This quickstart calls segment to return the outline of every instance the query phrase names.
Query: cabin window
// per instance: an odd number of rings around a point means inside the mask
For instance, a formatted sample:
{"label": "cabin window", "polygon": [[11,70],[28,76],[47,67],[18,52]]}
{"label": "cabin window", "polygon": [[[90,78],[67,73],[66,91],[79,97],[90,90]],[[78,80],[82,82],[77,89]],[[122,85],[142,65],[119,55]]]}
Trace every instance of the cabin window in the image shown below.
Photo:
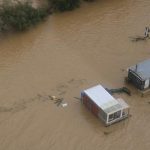
{"label": "cabin window", "polygon": [[119,111],[118,111],[114,113],[109,115],[108,122],[109,122],[118,118],[120,118],[121,114],[121,110]]}
{"label": "cabin window", "polygon": [[122,113],[122,116],[124,116],[128,115],[128,109],[124,109]]}
{"label": "cabin window", "polygon": [[114,113],[114,119],[119,118],[120,118],[121,112],[121,110]]}
{"label": "cabin window", "polygon": [[109,117],[109,121],[108,119],[109,122],[113,120],[114,118],[114,114],[110,114]]}

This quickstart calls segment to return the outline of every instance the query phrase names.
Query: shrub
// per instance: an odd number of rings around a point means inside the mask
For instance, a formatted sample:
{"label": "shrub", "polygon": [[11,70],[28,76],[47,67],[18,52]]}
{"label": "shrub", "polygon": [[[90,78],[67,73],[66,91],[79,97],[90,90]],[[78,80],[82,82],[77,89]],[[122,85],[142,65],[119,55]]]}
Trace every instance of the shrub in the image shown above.
{"label": "shrub", "polygon": [[94,0],[85,0],[83,1],[92,2],[96,0]]}
{"label": "shrub", "polygon": [[80,0],[49,0],[51,8],[55,11],[65,11],[72,10],[78,7],[79,7],[80,3]]}
{"label": "shrub", "polygon": [[32,7],[28,2],[23,3],[19,2],[17,4],[13,5],[14,4],[8,5],[2,5],[0,8],[0,25],[1,29],[6,29],[13,28],[17,30],[24,30],[31,26],[32,25],[34,25],[40,21],[47,16],[47,14],[46,9],[40,8],[37,9]]}

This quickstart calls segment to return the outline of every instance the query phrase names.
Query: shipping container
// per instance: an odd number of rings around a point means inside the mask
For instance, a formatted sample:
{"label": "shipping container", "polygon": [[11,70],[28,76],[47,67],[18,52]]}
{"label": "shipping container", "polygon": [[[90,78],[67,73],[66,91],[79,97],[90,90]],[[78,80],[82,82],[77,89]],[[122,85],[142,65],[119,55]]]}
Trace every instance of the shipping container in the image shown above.
{"label": "shipping container", "polygon": [[84,104],[87,108],[90,111],[97,117],[101,119],[105,124],[106,126],[114,123],[128,117],[129,115],[129,106],[122,98],[116,99],[109,94],[101,85],[98,85],[93,87],[82,91],[81,94],[81,100],[82,104]]}

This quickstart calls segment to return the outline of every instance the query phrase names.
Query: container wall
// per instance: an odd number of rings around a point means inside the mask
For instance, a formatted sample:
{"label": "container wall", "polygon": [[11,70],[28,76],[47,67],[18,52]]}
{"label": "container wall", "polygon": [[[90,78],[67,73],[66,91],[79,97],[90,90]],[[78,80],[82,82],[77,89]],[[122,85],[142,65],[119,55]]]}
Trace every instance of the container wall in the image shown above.
{"label": "container wall", "polygon": [[122,110],[121,110],[111,114],[109,114],[108,119],[108,121],[106,125],[107,125],[107,126],[117,122],[126,118],[129,116],[129,108],[127,108]]}
{"label": "container wall", "polygon": [[102,110],[100,110],[99,112],[99,116],[98,114],[99,118],[100,118],[106,122],[107,122],[107,114]]}
{"label": "container wall", "polygon": [[128,76],[129,81],[132,83],[134,83],[132,84],[138,88],[138,89],[143,90],[144,90],[145,83],[146,82],[141,79],[140,80],[140,76],[139,78],[138,75],[136,73],[129,69]]}
{"label": "container wall", "polygon": [[92,107],[92,103],[90,99],[85,95],[83,95],[82,98],[82,102],[90,111]]}
{"label": "container wall", "polygon": [[83,94],[82,95],[81,93],[82,97],[81,99],[83,104],[97,117],[103,120],[103,121],[107,120],[107,116],[103,110],[101,110],[101,108],[96,105],[87,95]]}

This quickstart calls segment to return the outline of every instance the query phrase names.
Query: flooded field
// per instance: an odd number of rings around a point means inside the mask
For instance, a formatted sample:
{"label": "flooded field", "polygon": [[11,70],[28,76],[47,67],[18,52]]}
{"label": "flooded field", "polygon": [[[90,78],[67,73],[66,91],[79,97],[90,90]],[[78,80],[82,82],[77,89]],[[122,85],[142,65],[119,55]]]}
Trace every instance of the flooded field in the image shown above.
{"label": "flooded field", "polygon": [[[105,87],[110,88],[116,88],[124,86],[124,78],[126,75],[126,69],[137,62],[146,59],[150,57],[150,40],[136,42],[132,42],[129,37],[144,34],[145,26],[150,26],[150,1],[146,0],[97,0],[96,2],[90,3],[84,3],[80,8],[75,11],[52,15],[45,22],[38,25],[30,30],[23,33],[11,33],[0,36],[0,150],[78,150],[110,150],[150,150],[150,144],[149,140],[150,136],[150,96],[141,98],[137,91],[131,85],[126,85],[132,92],[131,98],[125,94],[115,95],[117,97],[122,97],[131,107],[130,118],[106,128],[101,121],[91,114],[75,97],[80,97],[81,90],[85,89],[97,84],[101,84]],[[49,99],[49,95],[53,95],[64,98],[68,105],[66,108],[58,107]]]}

